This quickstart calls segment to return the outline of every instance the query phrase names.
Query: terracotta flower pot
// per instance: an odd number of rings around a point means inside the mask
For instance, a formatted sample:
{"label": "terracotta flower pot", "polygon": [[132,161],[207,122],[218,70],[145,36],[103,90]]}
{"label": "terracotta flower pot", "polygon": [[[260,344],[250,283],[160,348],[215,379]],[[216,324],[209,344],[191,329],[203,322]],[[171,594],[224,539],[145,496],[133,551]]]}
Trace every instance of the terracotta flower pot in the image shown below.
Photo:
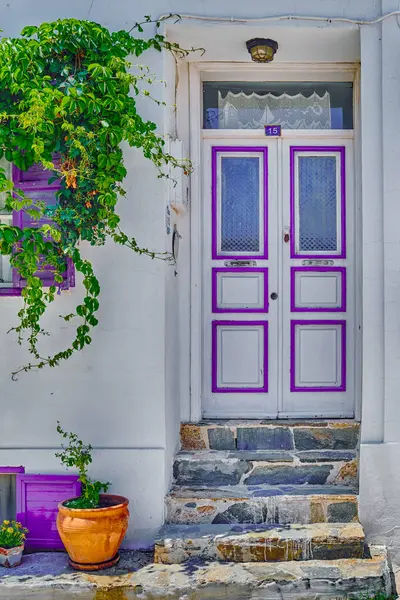
{"label": "terracotta flower pot", "polygon": [[119,559],[118,551],[127,530],[129,518],[128,499],[124,497],[110,494],[101,494],[100,499],[101,508],[87,509],[80,509],[68,508],[61,502],[58,507],[57,529],[68,553],[72,567],[79,570],[97,570],[107,568],[117,563]]}
{"label": "terracotta flower pot", "polygon": [[4,567],[9,568],[15,567],[21,564],[22,560],[22,556],[24,549],[24,545],[19,546],[11,548],[0,548],[0,565]]}

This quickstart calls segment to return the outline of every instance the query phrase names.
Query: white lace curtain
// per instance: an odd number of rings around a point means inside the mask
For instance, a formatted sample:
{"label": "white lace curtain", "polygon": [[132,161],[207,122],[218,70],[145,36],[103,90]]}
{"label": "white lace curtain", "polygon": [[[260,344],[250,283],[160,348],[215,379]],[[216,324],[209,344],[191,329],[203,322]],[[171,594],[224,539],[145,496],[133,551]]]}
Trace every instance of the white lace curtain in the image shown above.
{"label": "white lace curtain", "polygon": [[259,129],[267,125],[280,125],[286,129],[331,129],[330,95],[327,91],[322,97],[315,92],[311,96],[307,97],[300,93],[295,95],[284,94],[277,96],[270,93],[263,95],[255,93],[247,94],[243,92],[235,93],[229,91],[224,98],[219,90],[218,95],[218,128],[223,129]]}

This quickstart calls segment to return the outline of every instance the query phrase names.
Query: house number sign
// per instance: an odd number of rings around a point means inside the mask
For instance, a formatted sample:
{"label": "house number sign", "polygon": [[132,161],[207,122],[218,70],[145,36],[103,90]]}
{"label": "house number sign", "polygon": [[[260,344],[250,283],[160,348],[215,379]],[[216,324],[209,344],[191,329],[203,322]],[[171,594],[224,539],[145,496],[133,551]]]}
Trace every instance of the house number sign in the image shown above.
{"label": "house number sign", "polygon": [[265,134],[266,136],[271,137],[280,137],[281,135],[281,125],[266,125],[264,126]]}

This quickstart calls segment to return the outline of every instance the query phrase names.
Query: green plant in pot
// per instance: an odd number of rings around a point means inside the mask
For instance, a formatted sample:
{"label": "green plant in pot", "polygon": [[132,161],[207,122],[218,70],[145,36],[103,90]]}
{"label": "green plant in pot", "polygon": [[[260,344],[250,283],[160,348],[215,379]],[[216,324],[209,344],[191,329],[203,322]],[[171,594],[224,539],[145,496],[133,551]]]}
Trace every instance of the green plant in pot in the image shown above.
{"label": "green plant in pot", "polygon": [[122,496],[107,494],[110,484],[90,479],[88,475],[89,466],[92,462],[92,446],[84,444],[75,433],[65,432],[59,422],[56,429],[66,443],[62,443],[62,450],[55,454],[66,468],[73,468],[78,471],[79,477],[82,487],[80,496],[60,503],[58,509],[57,528],[69,556],[71,567],[80,570],[97,570],[107,568],[117,563],[119,559],[118,551],[127,530],[129,520],[128,499]]}
{"label": "green plant in pot", "polygon": [[24,549],[24,545],[28,529],[23,527],[22,524],[13,520],[3,520],[3,521],[0,527],[0,565],[9,568],[18,566],[22,561],[22,556]]}

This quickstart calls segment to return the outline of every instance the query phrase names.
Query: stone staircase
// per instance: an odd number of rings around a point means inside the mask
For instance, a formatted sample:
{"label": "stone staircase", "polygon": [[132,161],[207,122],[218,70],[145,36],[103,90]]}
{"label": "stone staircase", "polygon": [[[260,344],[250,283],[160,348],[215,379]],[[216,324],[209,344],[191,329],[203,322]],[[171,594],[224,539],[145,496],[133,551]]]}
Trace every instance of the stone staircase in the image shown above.
{"label": "stone staircase", "polygon": [[[358,468],[359,424],[353,421],[216,421],[181,425],[181,450],[175,458],[173,487],[166,498],[166,520],[155,543],[155,563],[178,565],[193,561],[238,564],[247,572],[251,564],[257,564],[258,575],[262,567],[282,597],[282,586],[294,585],[294,590],[310,590],[310,595],[338,597],[344,590],[373,595],[382,593],[388,595],[392,592],[392,583],[385,548],[366,546],[364,531],[358,519]],[[265,599],[269,595],[256,596]]]}

